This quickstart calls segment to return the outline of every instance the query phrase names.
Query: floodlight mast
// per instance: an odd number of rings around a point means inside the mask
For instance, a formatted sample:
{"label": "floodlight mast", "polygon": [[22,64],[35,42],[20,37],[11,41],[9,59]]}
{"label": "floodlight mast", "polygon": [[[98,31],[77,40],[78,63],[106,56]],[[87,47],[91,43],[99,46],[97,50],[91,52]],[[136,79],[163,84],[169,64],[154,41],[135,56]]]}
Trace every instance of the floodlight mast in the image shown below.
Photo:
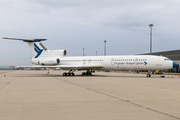
{"label": "floodlight mast", "polygon": [[85,48],[83,48],[83,56],[85,56],[84,52]]}
{"label": "floodlight mast", "polygon": [[106,42],[108,41],[104,40],[104,56],[106,56]]}
{"label": "floodlight mast", "polygon": [[148,26],[150,27],[150,55],[152,55],[152,30],[153,24],[149,24]]}

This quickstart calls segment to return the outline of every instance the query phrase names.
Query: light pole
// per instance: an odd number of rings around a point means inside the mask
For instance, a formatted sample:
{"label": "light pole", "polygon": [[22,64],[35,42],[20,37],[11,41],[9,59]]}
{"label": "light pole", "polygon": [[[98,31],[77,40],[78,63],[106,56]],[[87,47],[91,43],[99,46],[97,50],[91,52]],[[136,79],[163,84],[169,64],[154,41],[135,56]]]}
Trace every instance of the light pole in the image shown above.
{"label": "light pole", "polygon": [[152,30],[153,24],[149,24],[148,26],[150,27],[150,56],[152,53]]}
{"label": "light pole", "polygon": [[108,41],[104,40],[104,56],[106,56],[106,42]]}
{"label": "light pole", "polygon": [[97,50],[96,52],[96,57],[97,55]]}
{"label": "light pole", "polygon": [[83,57],[85,55],[84,52],[85,48],[83,48]]}

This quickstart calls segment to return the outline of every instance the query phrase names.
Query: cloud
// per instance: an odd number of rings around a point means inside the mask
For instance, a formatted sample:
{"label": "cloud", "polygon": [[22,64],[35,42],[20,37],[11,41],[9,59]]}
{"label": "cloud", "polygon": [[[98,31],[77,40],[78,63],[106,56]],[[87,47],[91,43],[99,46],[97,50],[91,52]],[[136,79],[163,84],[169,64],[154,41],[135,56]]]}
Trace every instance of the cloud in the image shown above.
{"label": "cloud", "polygon": [[[179,36],[180,7],[179,9],[180,1],[176,0],[171,1],[169,0],[153,0],[149,1],[139,0],[93,0],[89,1],[85,0],[50,0],[52,1],[44,0],[0,0],[0,34],[2,37],[7,36],[11,37],[30,38],[45,38],[50,39],[44,43],[49,49],[59,49],[63,48],[68,50],[68,55],[81,55],[83,46],[86,48],[86,55],[94,55],[97,50],[99,55],[103,55],[103,41],[107,39],[107,53],[111,55],[120,54],[136,54],[149,52],[149,29],[148,24],[152,23],[154,24],[153,31],[153,51],[159,51],[175,49],[179,49],[179,45],[173,43],[178,43]],[[12,45],[5,53],[0,53],[5,58],[9,56],[19,63],[23,61],[29,61],[30,53],[27,55],[23,49],[29,49],[23,45],[26,45],[18,42],[6,41],[2,40],[1,43],[5,46],[0,49],[2,52],[7,46]],[[16,53],[27,58],[25,60],[16,58],[14,46],[22,52]],[[6,62],[4,59],[3,61],[4,65]]]}

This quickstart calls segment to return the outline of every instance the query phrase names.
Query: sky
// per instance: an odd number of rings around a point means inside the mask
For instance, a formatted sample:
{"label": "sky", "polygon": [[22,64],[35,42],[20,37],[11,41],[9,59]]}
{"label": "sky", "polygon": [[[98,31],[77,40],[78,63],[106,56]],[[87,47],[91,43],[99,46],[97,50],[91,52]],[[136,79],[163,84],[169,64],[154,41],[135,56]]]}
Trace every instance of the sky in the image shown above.
{"label": "sky", "polygon": [[[174,50],[179,49],[180,43],[179,38],[180,40],[180,1],[178,0],[105,0],[0,0],[0,37],[30,38],[29,39],[39,38],[48,39],[47,41],[43,41],[43,43],[49,50],[62,49],[67,50],[67,56],[83,56],[83,48],[85,48],[85,56],[92,56],[96,55],[96,51],[99,56],[104,54],[104,40],[107,40],[106,45],[107,55],[130,55],[141,54],[150,52],[150,29],[148,25],[152,23],[154,24],[152,37],[153,43],[152,51],[155,52]],[[6,40],[2,39],[0,41],[0,65],[18,65],[16,66],[32,65],[30,59],[33,55],[27,43],[19,41]]]}

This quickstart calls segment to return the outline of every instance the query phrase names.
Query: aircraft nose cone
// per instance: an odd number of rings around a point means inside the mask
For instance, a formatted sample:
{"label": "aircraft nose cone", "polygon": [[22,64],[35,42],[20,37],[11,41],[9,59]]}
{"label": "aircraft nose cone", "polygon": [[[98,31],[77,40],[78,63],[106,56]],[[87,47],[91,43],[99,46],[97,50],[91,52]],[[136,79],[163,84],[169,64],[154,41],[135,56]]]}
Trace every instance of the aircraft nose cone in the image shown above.
{"label": "aircraft nose cone", "polygon": [[173,61],[173,68],[179,67],[179,64]]}

